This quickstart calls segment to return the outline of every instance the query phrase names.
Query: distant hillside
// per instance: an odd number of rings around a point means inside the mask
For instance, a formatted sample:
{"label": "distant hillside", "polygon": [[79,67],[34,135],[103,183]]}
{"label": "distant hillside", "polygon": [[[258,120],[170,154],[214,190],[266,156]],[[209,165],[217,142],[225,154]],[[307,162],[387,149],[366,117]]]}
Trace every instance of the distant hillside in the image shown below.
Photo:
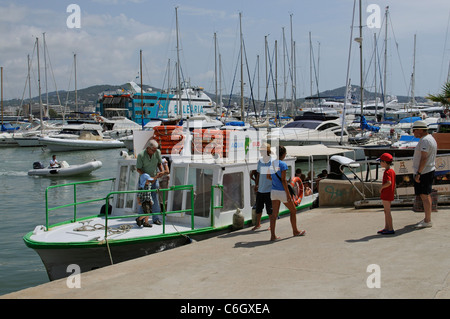
{"label": "distant hillside", "polygon": [[[115,91],[121,89],[129,89],[129,84],[117,85],[104,85],[97,85],[82,89],[77,90],[78,105],[81,111],[85,107],[89,107],[96,106],[99,95],[100,94],[105,91]],[[66,105],[71,108],[75,107],[75,91],[70,91],[68,92],[63,90],[56,93],[55,91],[48,93],[49,104],[52,105]],[[345,87],[341,87],[333,90],[327,90],[319,93],[319,97],[323,98],[332,97],[341,97],[345,95]],[[223,100],[226,105],[231,104],[240,104],[240,97],[237,95],[232,95],[230,104],[229,101],[229,94],[223,94]],[[4,106],[20,106],[21,102],[19,99],[13,99],[4,101]],[[352,86],[352,92],[355,98],[359,100],[359,86]],[[375,94],[364,89],[364,99],[373,99]],[[397,96],[400,103],[405,103],[409,101],[410,97],[402,96]],[[297,99],[295,105],[300,106],[305,101],[305,97]],[[216,94],[205,92],[214,102],[216,99]],[[424,102],[427,100],[423,97],[416,97],[416,102]],[[39,98],[37,96],[32,98],[33,103],[39,103]],[[46,94],[42,93],[42,100],[45,105],[46,102]],[[23,103],[28,104],[28,98],[26,98]],[[159,90],[159,88],[150,87],[155,91]],[[144,90],[151,86],[144,85]],[[248,98],[245,98],[246,103],[248,103]]]}
{"label": "distant hillside", "polygon": [[[115,91],[121,89],[128,89],[130,85],[126,84],[121,85],[97,85],[82,89],[78,89],[77,92],[78,106],[81,108],[91,106],[96,106],[99,95],[100,94],[105,91]],[[66,105],[71,108],[75,106],[75,91],[68,91],[62,90],[57,92],[55,91],[48,93],[48,100],[50,105]],[[4,101],[4,106],[20,106],[21,102],[19,99],[13,99]],[[45,105],[47,102],[47,96],[44,92],[42,95],[42,101]],[[32,103],[39,103],[39,95],[32,98]],[[28,104],[28,98],[25,98],[23,104]],[[144,89],[150,88],[149,86],[143,85]],[[151,89],[158,90],[157,88],[153,88]]]}
{"label": "distant hillside", "polygon": [[[319,97],[327,98],[328,97],[341,97],[345,96],[346,87],[345,86],[332,90],[327,90],[319,93]],[[356,100],[360,100],[360,87],[352,84],[351,89],[352,95]],[[364,100],[371,100],[375,98],[375,92],[370,92],[364,89]],[[411,97],[405,96],[397,96],[398,102],[401,103],[406,103],[410,101]],[[426,99],[423,97],[416,97],[416,101],[420,103],[426,102]],[[380,99],[381,95],[380,92],[377,92],[377,95]],[[312,95],[315,97],[318,95]]]}

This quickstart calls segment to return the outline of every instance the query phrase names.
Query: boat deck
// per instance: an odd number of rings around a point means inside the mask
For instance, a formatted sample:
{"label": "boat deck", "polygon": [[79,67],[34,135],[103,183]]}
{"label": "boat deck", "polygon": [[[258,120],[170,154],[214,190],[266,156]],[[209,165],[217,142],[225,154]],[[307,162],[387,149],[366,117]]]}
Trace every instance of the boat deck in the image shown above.
{"label": "boat deck", "polygon": [[[85,243],[93,241],[103,241],[105,238],[105,217],[95,217],[83,221],[79,221],[72,223],[65,224],[51,228],[47,232],[43,230],[43,226],[37,226],[33,235],[29,237],[31,240],[42,243]],[[108,240],[140,238],[160,235],[164,233],[169,234],[191,230],[191,227],[185,224],[167,221],[164,230],[162,225],[152,224],[150,216],[149,221],[152,227],[138,227],[134,217],[128,218],[108,219]]]}

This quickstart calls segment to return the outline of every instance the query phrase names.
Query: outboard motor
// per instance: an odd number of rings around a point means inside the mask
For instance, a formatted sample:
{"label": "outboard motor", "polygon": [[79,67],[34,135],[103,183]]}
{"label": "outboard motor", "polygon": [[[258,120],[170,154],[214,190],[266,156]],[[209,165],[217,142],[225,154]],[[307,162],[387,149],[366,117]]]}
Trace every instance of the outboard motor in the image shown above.
{"label": "outboard motor", "polygon": [[33,165],[33,169],[43,169],[44,167],[44,165],[40,162],[34,162]]}

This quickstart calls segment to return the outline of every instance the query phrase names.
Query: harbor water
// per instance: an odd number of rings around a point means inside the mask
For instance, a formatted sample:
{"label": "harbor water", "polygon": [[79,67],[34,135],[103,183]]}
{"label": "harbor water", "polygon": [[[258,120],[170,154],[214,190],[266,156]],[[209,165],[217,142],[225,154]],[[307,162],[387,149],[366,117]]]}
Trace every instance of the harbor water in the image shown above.
{"label": "harbor water", "polygon": [[[28,170],[32,169],[33,162],[39,161],[47,166],[53,153],[38,147],[1,147],[0,152],[0,288],[0,295],[39,285],[49,281],[45,268],[38,255],[31,249],[26,246],[22,238],[27,233],[31,231],[38,225],[45,225],[45,190],[48,186],[79,181],[84,181],[111,178],[116,177],[117,161],[120,157],[120,151],[124,149],[54,153],[59,161],[66,161],[71,165],[81,164],[94,159],[102,161],[102,167],[87,176],[58,178],[32,177],[27,175]],[[49,200],[55,205],[62,202],[66,203],[73,199],[73,189],[59,188],[54,192],[49,194]],[[111,189],[111,182],[89,184],[85,189],[96,198],[104,197]],[[67,219],[71,218],[70,210],[58,216],[51,216],[50,224],[60,221],[54,218]],[[82,191],[77,197],[85,196]],[[95,214],[95,206],[90,213]],[[97,204],[99,212],[101,207]]]}

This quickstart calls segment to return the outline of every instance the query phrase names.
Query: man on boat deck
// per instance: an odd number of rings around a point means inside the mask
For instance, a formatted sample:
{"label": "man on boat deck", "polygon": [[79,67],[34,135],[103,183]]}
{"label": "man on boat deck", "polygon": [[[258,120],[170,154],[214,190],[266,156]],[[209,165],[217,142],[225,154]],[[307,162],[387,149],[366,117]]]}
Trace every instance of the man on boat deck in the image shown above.
{"label": "man on boat deck", "polygon": [[[136,164],[137,172],[141,175],[145,173],[150,175],[153,179],[151,189],[159,189],[159,183],[158,178],[163,177],[164,171],[162,164],[162,159],[160,150],[158,150],[158,144],[154,139],[150,139],[145,146],[143,151],[140,152],[137,157],[137,162]],[[152,210],[153,213],[158,213],[161,211],[157,192],[152,192],[153,205]],[[161,225],[159,215],[153,215],[152,218],[154,224]]]}

